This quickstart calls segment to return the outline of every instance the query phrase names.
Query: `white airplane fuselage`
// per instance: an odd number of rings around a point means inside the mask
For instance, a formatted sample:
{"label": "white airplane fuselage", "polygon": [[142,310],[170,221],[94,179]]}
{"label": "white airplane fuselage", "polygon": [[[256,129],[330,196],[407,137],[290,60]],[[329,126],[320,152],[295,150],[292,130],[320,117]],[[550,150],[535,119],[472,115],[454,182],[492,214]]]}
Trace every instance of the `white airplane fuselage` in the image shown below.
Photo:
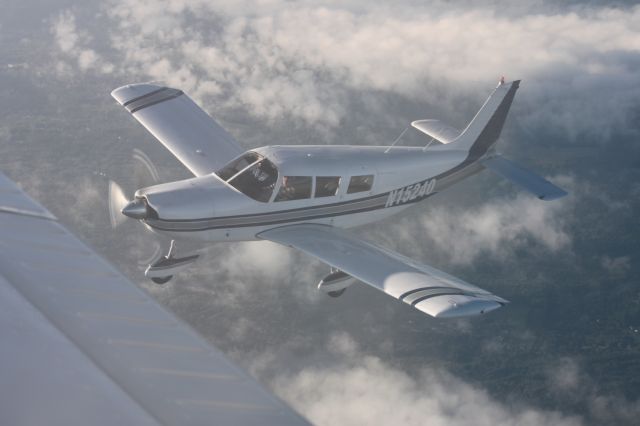
{"label": "white airplane fuselage", "polygon": [[[397,213],[430,196],[483,169],[478,156],[440,144],[427,147],[325,146],[267,146],[251,150],[242,155],[269,160],[272,183],[259,195],[248,196],[235,187],[234,177],[225,180],[220,177],[224,172],[143,188],[136,193],[136,198],[144,201],[154,213],[142,220],[148,228],[177,240],[187,239],[208,242],[257,240],[260,233],[273,228],[299,223],[322,224],[345,228],[357,226],[380,220]],[[291,181],[301,183],[302,192],[292,197],[288,192]],[[252,169],[248,161],[248,166],[238,172],[235,177]]]}

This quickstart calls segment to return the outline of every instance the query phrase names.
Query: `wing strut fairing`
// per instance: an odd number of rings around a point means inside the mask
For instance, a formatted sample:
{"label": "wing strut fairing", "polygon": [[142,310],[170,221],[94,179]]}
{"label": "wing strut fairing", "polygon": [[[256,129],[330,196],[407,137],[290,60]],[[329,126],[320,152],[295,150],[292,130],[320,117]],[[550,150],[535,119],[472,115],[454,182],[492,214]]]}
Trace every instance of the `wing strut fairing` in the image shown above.
{"label": "wing strut fairing", "polygon": [[260,238],[296,248],[315,257],[363,282],[372,286],[434,317],[449,318],[482,314],[496,309],[509,302],[501,298],[432,267],[418,263],[406,257],[355,237],[343,229],[338,229],[325,225],[302,224],[286,226],[259,233]]}

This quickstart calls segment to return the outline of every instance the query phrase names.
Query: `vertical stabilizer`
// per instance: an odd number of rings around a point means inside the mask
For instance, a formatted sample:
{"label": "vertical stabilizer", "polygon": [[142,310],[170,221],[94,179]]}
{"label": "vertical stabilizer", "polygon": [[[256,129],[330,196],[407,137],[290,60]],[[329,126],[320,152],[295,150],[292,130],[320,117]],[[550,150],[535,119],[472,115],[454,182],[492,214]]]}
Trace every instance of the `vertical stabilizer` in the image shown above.
{"label": "vertical stabilizer", "polygon": [[449,144],[450,148],[469,150],[471,157],[478,158],[485,154],[490,147],[495,143],[500,134],[516,91],[519,87],[520,79],[509,83],[504,83],[501,81],[470,123],[457,139]]}

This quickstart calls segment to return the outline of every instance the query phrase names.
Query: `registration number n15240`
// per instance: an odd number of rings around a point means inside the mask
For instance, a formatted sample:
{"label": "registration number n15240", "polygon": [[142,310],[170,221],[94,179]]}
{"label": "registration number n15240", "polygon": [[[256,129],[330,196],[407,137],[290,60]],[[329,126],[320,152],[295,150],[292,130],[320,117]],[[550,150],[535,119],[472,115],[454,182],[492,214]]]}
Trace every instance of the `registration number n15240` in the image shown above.
{"label": "registration number n15240", "polygon": [[433,193],[436,185],[436,178],[410,185],[394,190],[389,193],[385,207],[389,207],[399,205],[419,199],[421,199]]}

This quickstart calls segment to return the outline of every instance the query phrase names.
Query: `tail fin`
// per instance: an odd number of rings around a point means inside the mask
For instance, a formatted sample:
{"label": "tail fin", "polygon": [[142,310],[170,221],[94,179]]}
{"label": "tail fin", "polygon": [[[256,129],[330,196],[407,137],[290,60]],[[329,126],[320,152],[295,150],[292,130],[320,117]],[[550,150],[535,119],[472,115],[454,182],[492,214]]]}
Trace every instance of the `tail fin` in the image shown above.
{"label": "tail fin", "polygon": [[519,86],[520,80],[517,80],[510,83],[504,83],[501,81],[470,123],[455,140],[448,145],[455,149],[470,150],[470,156],[477,159],[486,153],[499,137],[507,115],[516,92]]}

